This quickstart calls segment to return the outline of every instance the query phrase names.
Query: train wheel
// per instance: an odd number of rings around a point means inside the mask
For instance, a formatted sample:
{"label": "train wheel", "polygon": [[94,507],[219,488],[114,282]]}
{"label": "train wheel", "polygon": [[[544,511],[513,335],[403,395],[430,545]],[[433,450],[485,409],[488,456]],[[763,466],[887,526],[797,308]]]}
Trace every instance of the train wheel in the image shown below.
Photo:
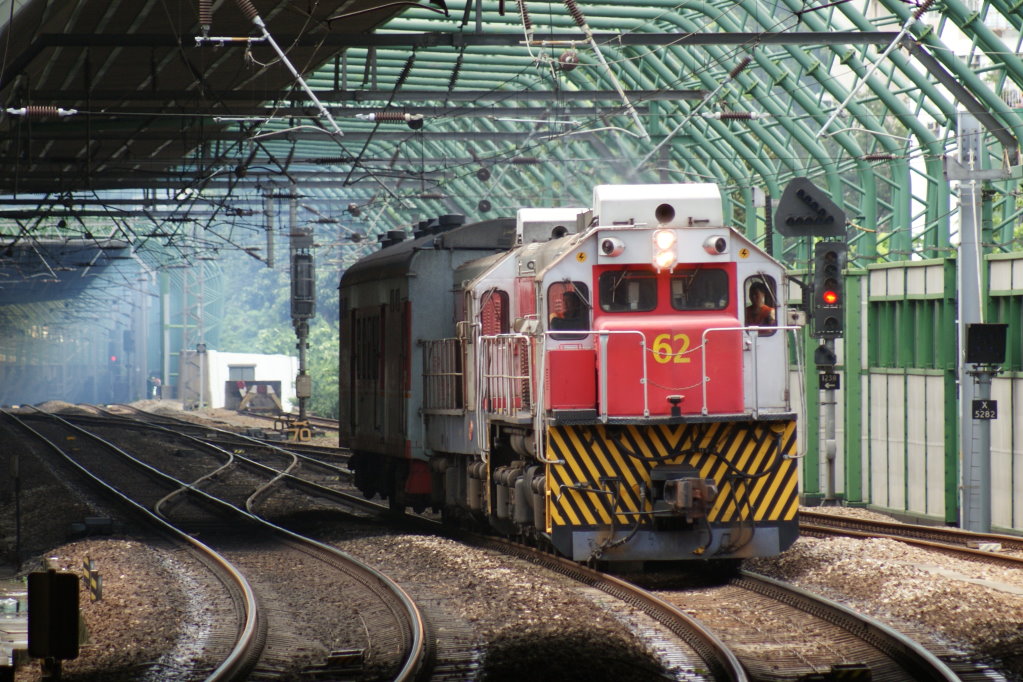
{"label": "train wheel", "polygon": [[402,494],[401,495],[393,491],[388,496],[388,507],[393,512],[404,514],[407,506]]}

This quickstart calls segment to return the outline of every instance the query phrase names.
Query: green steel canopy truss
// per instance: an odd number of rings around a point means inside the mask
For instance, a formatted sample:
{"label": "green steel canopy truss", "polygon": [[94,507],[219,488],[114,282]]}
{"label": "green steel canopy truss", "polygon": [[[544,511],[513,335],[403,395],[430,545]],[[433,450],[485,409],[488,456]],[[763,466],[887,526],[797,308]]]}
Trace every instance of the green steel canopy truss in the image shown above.
{"label": "green steel canopy truss", "polygon": [[[957,241],[958,184],[946,177],[947,158],[957,156],[960,111],[976,116],[984,133],[983,158],[972,160],[974,169],[1005,169],[1004,178],[985,181],[985,246],[992,251],[1019,250],[1019,154],[1023,131],[1023,14],[1019,0],[948,0],[916,6],[899,0],[654,1],[629,3],[448,1],[417,6],[361,0],[351,3],[254,2],[275,40],[304,75],[305,88],[264,41],[193,44],[200,31],[191,2],[139,3],[153,12],[177,12],[173,31],[139,11],[141,31],[108,32],[84,16],[40,33],[0,74],[4,110],[34,105],[78,110],[64,117],[2,114],[0,146],[11,166],[0,178],[0,247],[26,247],[38,235],[80,238],[87,233],[125,241],[149,269],[167,268],[238,248],[269,262],[268,235],[296,224],[315,224],[318,244],[333,244],[343,265],[376,246],[376,236],[442,213],[465,213],[470,219],[506,215],[525,205],[588,205],[594,184],[717,181],[726,195],[726,216],[762,243],[768,238],[764,194],[777,201],[789,180],[806,175],[845,210],[850,251],[857,264],[949,255]],[[70,66],[62,83],[19,77],[48,55],[92,57],[92,70],[83,75]],[[216,6],[211,36],[239,38],[260,35],[228,2]],[[807,259],[808,241],[772,235],[773,252],[795,267]],[[141,86],[115,80],[120,68],[148,59],[152,76]],[[122,163],[82,162],[116,146],[139,149],[135,155],[119,152]],[[187,76],[172,81],[166,74],[178,60],[188,64]],[[36,0],[17,4],[15,15],[53,4]],[[79,151],[47,159],[48,151],[77,143]]]}

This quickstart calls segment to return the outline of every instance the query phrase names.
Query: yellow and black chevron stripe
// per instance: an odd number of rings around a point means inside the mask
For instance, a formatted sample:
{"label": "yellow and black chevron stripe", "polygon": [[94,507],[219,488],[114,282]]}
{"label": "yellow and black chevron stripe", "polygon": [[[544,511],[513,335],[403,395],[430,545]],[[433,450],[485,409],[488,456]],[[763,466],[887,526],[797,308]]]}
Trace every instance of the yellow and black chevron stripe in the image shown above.
{"label": "yellow and black chevron stripe", "polygon": [[564,463],[547,465],[548,499],[548,532],[555,526],[592,526],[650,524],[650,518],[633,512],[651,512],[652,504],[642,493],[651,489],[651,468],[663,465],[686,465],[697,471],[701,477],[715,480],[719,493],[707,519],[711,524],[747,521],[794,521],[798,507],[798,475],[795,461],[781,456],[796,452],[796,421],[739,422],[610,426],[599,425],[551,426],[548,431],[546,459]]}

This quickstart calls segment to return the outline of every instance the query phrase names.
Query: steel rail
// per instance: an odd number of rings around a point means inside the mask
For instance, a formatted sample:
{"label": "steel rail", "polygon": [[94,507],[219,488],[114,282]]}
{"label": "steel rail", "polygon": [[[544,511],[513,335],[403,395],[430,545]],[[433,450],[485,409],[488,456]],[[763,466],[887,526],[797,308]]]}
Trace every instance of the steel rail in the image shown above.
{"label": "steel rail", "polygon": [[[674,605],[660,598],[655,594],[618,578],[587,567],[565,558],[560,557],[505,539],[479,535],[463,531],[454,531],[446,527],[442,532],[457,540],[490,547],[561,574],[571,579],[602,591],[639,609],[662,625],[685,642],[700,656],[715,680],[730,680],[736,682],[747,682],[749,676],[736,655],[717,635],[703,624]],[[434,526],[434,533],[439,524],[414,517],[408,518]]]}
{"label": "steel rail", "polygon": [[[278,482],[286,482],[312,490],[322,496],[326,495],[340,499],[349,504],[361,504],[367,501],[304,480],[290,473],[300,455],[232,432],[140,411],[146,415],[174,423],[182,423],[209,431],[226,433],[251,441],[261,447],[277,450],[284,456],[292,459],[293,465],[282,471],[234,453],[229,453],[215,445],[190,435],[176,432],[164,425],[139,423],[145,427],[165,431],[215,450],[230,457],[233,462],[240,462],[273,476],[272,480],[262,486],[249,497],[244,510],[223,501],[196,488],[196,483],[211,478],[210,473],[190,485],[179,481],[180,489],[159,501],[159,506],[175,495],[187,492],[200,495],[243,516],[279,533],[292,542],[304,543],[341,560],[348,566],[364,576],[363,584],[376,583],[398,600],[403,609],[402,618],[407,629],[408,650],[404,661],[394,680],[412,681],[425,669],[430,653],[430,643],[427,637],[425,617],[409,594],[386,575],[344,551],[299,534],[267,520],[252,511],[256,501]],[[374,512],[380,505],[372,505]]]}
{"label": "steel rail", "polygon": [[[284,455],[294,455],[306,462],[319,466],[335,468],[339,474],[350,476],[352,472],[340,467],[338,463],[328,462],[316,458],[322,456],[340,457],[342,463],[347,462],[348,454],[347,449],[311,445],[307,443],[263,439],[210,425],[178,419],[170,416],[151,413],[129,405],[115,405],[119,409],[127,409],[145,419],[143,420],[127,417],[97,406],[85,405],[89,408],[118,419],[124,419],[128,423],[154,427],[161,425],[152,420],[160,420],[173,427],[216,434],[217,438],[199,437],[200,442],[212,444],[216,442],[240,443],[277,451]],[[176,435],[187,436],[184,432],[168,429]]]}
{"label": "steel rail", "polygon": [[[1018,566],[1023,565],[1023,556],[1009,555],[975,547],[969,547],[967,543],[995,543],[1012,551],[1023,552],[1023,538],[999,534],[983,534],[957,529],[848,518],[822,514],[812,514],[818,523],[800,522],[800,530],[803,535],[844,536],[864,539],[877,538],[890,539],[910,545],[968,557],[991,563],[1009,564]],[[805,512],[800,512],[801,518],[809,515]]]}
{"label": "steel rail", "polygon": [[733,580],[731,584],[766,596],[804,611],[846,630],[880,651],[903,667],[912,679],[918,682],[932,681],[949,682],[958,682],[960,677],[932,653],[917,642],[903,634],[864,614],[790,584],[781,582],[768,577],[741,570],[740,577]]}
{"label": "steel rail", "polygon": [[837,528],[878,532],[910,538],[931,539],[953,544],[966,544],[970,542],[997,542],[1014,550],[1023,552],[1023,536],[993,533],[981,533],[952,527],[905,523],[894,520],[890,521],[858,518],[810,511],[800,510],[800,521],[811,520],[815,525]]}
{"label": "steel rail", "polygon": [[[187,492],[201,497],[258,524],[276,531],[290,542],[304,544],[343,562],[349,568],[348,573],[354,576],[354,571],[364,576],[363,584],[375,583],[401,603],[401,617],[407,630],[405,634],[408,647],[404,661],[393,679],[405,682],[415,680],[426,667],[430,652],[430,643],[427,638],[425,618],[409,594],[389,577],[353,556],[339,549],[301,535],[224,501],[190,484],[164,473],[126,453],[115,445],[59,416],[37,410],[42,414],[62,422],[71,428],[107,445],[139,466],[158,476],[179,486],[179,490],[160,500],[159,505],[172,495]],[[277,479],[292,479],[309,486],[315,485],[243,457],[228,453],[213,445],[205,444],[221,453],[229,455],[232,459],[273,473]],[[174,434],[201,444],[203,440],[184,434]],[[148,427],[175,433],[171,429],[149,423]],[[263,486],[256,494],[260,494],[267,486]],[[157,516],[163,524],[170,524]],[[107,487],[101,480],[88,473]],[[133,506],[143,508],[132,501]],[[328,489],[317,486],[324,492]],[[290,456],[294,454],[283,451]]]}
{"label": "steel rail", "polygon": [[[178,539],[192,546],[196,552],[219,568],[231,583],[235,585],[244,597],[243,608],[244,618],[243,627],[230,653],[207,678],[207,682],[226,682],[246,679],[263,646],[259,623],[260,617],[258,605],[254,591],[244,576],[224,557],[210,547],[177,528],[150,510],[136,502],[77,462],[61,448],[29,425],[21,418],[5,410],[0,412],[24,430],[32,434],[111,495],[117,498],[141,516]],[[34,408],[40,413],[53,418],[82,433],[88,432],[56,416]],[[106,443],[120,453],[131,457],[112,444]],[[90,435],[100,441],[107,443],[94,435]]]}

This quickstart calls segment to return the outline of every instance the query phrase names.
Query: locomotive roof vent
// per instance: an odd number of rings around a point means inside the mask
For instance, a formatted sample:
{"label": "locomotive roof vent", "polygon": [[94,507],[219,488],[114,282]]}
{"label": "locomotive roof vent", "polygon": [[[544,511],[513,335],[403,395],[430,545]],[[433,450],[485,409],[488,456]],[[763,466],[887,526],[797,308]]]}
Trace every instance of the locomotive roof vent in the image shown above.
{"label": "locomotive roof vent", "polygon": [[379,238],[381,244],[381,248],[385,248],[404,241],[407,233],[403,230],[388,230],[385,234],[381,234]]}
{"label": "locomotive roof vent", "polygon": [[417,239],[429,234],[428,226],[430,221],[426,220],[422,220],[417,223],[412,225],[413,233],[413,238]]}
{"label": "locomotive roof vent", "polygon": [[447,214],[438,216],[435,220],[436,222],[436,230],[438,233],[447,231],[463,225],[465,221],[465,216],[461,214]]}

